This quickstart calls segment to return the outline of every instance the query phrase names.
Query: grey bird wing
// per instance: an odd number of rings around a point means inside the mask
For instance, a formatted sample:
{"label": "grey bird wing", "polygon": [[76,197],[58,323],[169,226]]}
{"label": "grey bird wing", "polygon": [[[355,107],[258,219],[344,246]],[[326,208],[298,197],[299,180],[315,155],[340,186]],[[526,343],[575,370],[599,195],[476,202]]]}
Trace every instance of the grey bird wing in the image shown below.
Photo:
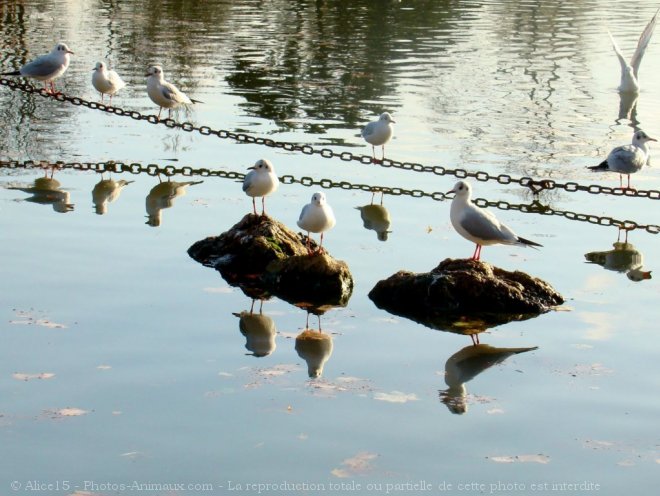
{"label": "grey bird wing", "polygon": [[621,70],[624,71],[628,65],[615,40],[612,35],[608,29],[608,33],[612,43],[613,47],[621,66]]}
{"label": "grey bird wing", "polygon": [[162,93],[165,98],[174,102],[179,103],[187,104],[192,103],[188,97],[172,84],[167,82],[162,85]]}
{"label": "grey bird wing", "polygon": [[298,222],[298,224],[301,228],[300,223],[307,213],[310,208],[310,204],[308,204],[304,206],[299,217]]}
{"label": "grey bird wing", "polygon": [[375,132],[377,122],[369,122],[364,128],[361,133],[363,137],[367,137],[371,135]]}
{"label": "grey bird wing", "polygon": [[44,77],[55,72],[61,67],[61,63],[58,62],[47,56],[41,56],[23,66],[20,70],[21,74],[25,76],[40,77]]}
{"label": "grey bird wing", "polygon": [[252,185],[252,181],[256,173],[253,169],[252,171],[248,172],[244,178],[242,188],[243,192],[247,192],[251,186]]}
{"label": "grey bird wing", "polygon": [[608,156],[607,161],[609,170],[617,172],[627,173],[636,171],[644,165],[643,157],[633,145],[623,145],[612,150]]}
{"label": "grey bird wing", "polygon": [[466,209],[460,221],[460,226],[473,237],[483,240],[489,240],[501,242],[515,242],[515,235],[511,236],[513,234],[509,229],[502,225],[496,217],[488,211],[475,206],[474,208]]}
{"label": "grey bird wing", "polygon": [[653,34],[656,23],[658,13],[660,8],[649,22],[640,36],[635,52],[631,60],[631,64],[636,78],[637,77],[642,58]]}

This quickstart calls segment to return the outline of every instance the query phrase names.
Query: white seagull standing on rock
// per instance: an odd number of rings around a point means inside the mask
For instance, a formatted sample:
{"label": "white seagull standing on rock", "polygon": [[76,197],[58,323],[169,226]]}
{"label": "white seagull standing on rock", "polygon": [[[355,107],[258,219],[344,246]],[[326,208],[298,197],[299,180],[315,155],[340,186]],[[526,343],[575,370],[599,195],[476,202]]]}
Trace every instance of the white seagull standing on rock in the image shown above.
{"label": "white seagull standing on rock", "polygon": [[126,84],[114,70],[108,70],[106,64],[102,62],[97,62],[93,70],[92,79],[92,83],[94,87],[101,94],[101,100],[102,102],[105,94],[109,95],[111,104],[113,95],[126,86]]}
{"label": "white seagull standing on rock", "polygon": [[245,175],[243,182],[243,190],[248,196],[252,197],[253,209],[254,215],[257,215],[255,197],[262,197],[262,216],[265,216],[265,196],[266,196],[276,191],[279,185],[279,180],[272,164],[268,159],[261,159],[256,162],[254,166],[248,167],[251,171]]}
{"label": "white seagull standing on rock", "polygon": [[323,192],[315,192],[312,197],[311,202],[303,207],[297,225],[302,229],[307,231],[307,246],[311,254],[310,245],[310,233],[321,233],[318,251],[322,253],[322,245],[324,232],[334,227],[336,223],[336,220],[332,209],[326,201],[326,198]]}
{"label": "white seagull standing on rock", "polygon": [[[648,143],[657,140],[648,136],[643,130],[637,130],[633,135],[632,144],[620,146],[613,149],[609,154],[606,160],[596,166],[588,167],[594,171],[607,171],[618,172],[620,175],[620,188],[627,189],[632,189],[630,185],[630,174],[637,172],[648,163],[650,156],[650,149]],[[627,175],[627,187],[623,188],[622,175]]]}
{"label": "white seagull standing on rock", "polygon": [[636,93],[640,90],[639,79],[639,69],[643,56],[652,36],[655,26],[658,13],[660,9],[658,9],[641,34],[635,51],[629,63],[625,59],[611,33],[608,31],[614,50],[619,60],[621,67],[621,80],[618,89],[621,92],[631,92]]}
{"label": "white seagull standing on rock", "polygon": [[450,210],[450,219],[453,226],[460,235],[476,244],[475,252],[470,259],[475,260],[480,260],[481,247],[485,245],[502,244],[538,247],[542,245],[516,235],[510,228],[499,221],[490,211],[477,207],[471,200],[471,185],[465,181],[459,181],[449,193],[455,193]]}
{"label": "white seagull standing on rock", "polygon": [[168,108],[168,118],[171,118],[171,109],[175,108],[183,104],[186,105],[203,102],[189,98],[186,94],[182,92],[174,85],[166,81],[162,67],[157,65],[150,67],[145,75],[147,78],[147,91],[148,95],[153,102],[160,107],[158,117],[160,121],[160,115],[163,108]]}
{"label": "white seagull standing on rock", "polygon": [[382,159],[384,159],[384,145],[390,141],[393,135],[393,129],[392,124],[395,122],[392,117],[388,112],[384,112],[380,116],[379,120],[368,123],[361,132],[362,137],[372,146],[373,159],[377,161],[375,154],[375,146],[382,146]]}
{"label": "white seagull standing on rock", "polygon": [[40,56],[26,64],[17,71],[2,73],[1,76],[22,76],[32,78],[43,82],[47,92],[51,94],[56,94],[54,80],[62,76],[69,66],[70,56],[74,52],[70,50],[66,44],[62,43],[57,43],[50,53]]}

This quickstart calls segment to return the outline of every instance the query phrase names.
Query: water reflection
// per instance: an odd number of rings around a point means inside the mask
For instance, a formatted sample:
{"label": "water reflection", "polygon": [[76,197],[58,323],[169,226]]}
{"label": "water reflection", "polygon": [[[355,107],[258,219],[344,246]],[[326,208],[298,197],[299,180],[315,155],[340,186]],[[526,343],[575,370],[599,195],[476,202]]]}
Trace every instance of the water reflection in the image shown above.
{"label": "water reflection", "polygon": [[468,394],[465,384],[486,370],[493,366],[501,363],[509,357],[516,354],[538,349],[538,347],[499,348],[484,344],[474,344],[463,348],[448,358],[445,364],[445,382],[448,388],[440,393],[440,399],[453,414],[465,414],[468,410]]}
{"label": "water reflection", "polygon": [[159,183],[151,189],[146,198],[146,210],[148,218],[146,224],[156,227],[161,226],[162,216],[162,210],[173,206],[175,199],[186,194],[186,191],[189,186],[200,184],[204,181],[189,181],[181,182],[171,181],[169,177],[166,182],[162,182],[159,176]]}
{"label": "water reflection", "polygon": [[319,327],[317,331],[309,328],[309,319],[310,311],[307,316],[306,328],[296,337],[295,344],[296,351],[301,358],[304,359],[308,367],[308,376],[311,378],[317,378],[322,376],[324,366],[332,354],[333,350],[333,341],[331,335],[321,331],[321,320],[320,313],[316,313]]}
{"label": "water reflection", "polygon": [[232,314],[239,318],[239,328],[241,333],[245,336],[246,340],[245,348],[251,352],[250,354],[256,357],[264,357],[273,353],[276,348],[275,340],[277,332],[275,324],[272,318],[263,314],[263,300],[260,299],[259,313],[254,313],[254,305],[256,300],[252,299],[250,310]]}
{"label": "water reflection", "polygon": [[132,181],[120,180],[116,181],[111,178],[105,179],[102,178],[94,187],[92,191],[92,199],[96,214],[103,215],[107,213],[108,204],[116,201],[125,186],[134,182]]}
{"label": "water reflection", "polygon": [[59,213],[66,213],[74,210],[74,205],[70,201],[70,195],[69,191],[62,190],[60,182],[53,178],[54,169],[50,175],[46,172],[45,176],[35,179],[32,185],[24,187],[18,186],[9,186],[8,189],[22,191],[31,195],[23,200],[26,201],[39,204],[52,206],[53,210]]}
{"label": "water reflection", "polygon": [[617,123],[618,123],[622,120],[626,120],[630,121],[632,127],[637,130],[640,122],[637,119],[637,109],[638,93],[624,92],[619,93],[620,101]]}
{"label": "water reflection", "polygon": [[383,205],[383,193],[381,193],[381,199],[380,204],[374,204],[374,197],[376,193],[372,193],[371,203],[361,207],[355,207],[359,210],[365,229],[376,231],[377,239],[381,241],[386,241],[390,232],[391,219],[389,212]]}
{"label": "water reflection", "polygon": [[626,231],[624,242],[620,241],[620,231],[616,242],[613,243],[613,249],[604,251],[597,251],[586,253],[585,257],[588,263],[598,264],[607,270],[623,273],[632,281],[637,282],[644,280],[651,279],[651,271],[643,271],[643,264],[644,262],[642,253],[637,250],[634,245],[628,242],[628,231]]}

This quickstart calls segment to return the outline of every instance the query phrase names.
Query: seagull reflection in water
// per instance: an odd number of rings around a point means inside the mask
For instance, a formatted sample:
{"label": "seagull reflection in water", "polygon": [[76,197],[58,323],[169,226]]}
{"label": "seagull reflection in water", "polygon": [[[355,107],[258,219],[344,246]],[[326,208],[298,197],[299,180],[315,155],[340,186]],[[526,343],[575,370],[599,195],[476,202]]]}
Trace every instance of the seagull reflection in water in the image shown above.
{"label": "seagull reflection in water", "polygon": [[260,301],[259,313],[254,313],[254,306],[255,300],[253,298],[250,311],[242,311],[239,313],[233,313],[233,315],[239,318],[239,327],[240,331],[246,339],[245,348],[251,352],[247,354],[257,357],[264,357],[273,353],[276,348],[275,340],[277,332],[275,324],[272,318],[262,313],[263,307],[263,300]]}
{"label": "seagull reflection in water", "polygon": [[374,199],[376,192],[372,192],[372,196],[371,203],[360,207],[355,208],[360,211],[361,218],[366,229],[375,231],[377,235],[378,240],[382,241],[386,241],[390,232],[391,220],[389,212],[383,205],[383,192],[381,192],[381,199],[380,204],[374,204]]}
{"label": "seagull reflection in water", "polygon": [[161,226],[162,214],[162,210],[173,206],[174,201],[177,197],[184,196],[188,187],[192,185],[200,184],[204,181],[193,181],[179,182],[171,181],[169,176],[167,182],[162,182],[159,176],[159,184],[153,187],[146,198],[146,208],[148,219],[146,224],[155,227]]}
{"label": "seagull reflection in water", "polygon": [[66,213],[74,210],[74,204],[70,203],[70,192],[61,189],[61,185],[59,181],[53,178],[54,172],[53,168],[49,177],[47,170],[44,177],[36,178],[32,185],[24,187],[18,186],[9,186],[8,189],[14,190],[18,190],[33,195],[23,200],[28,202],[52,206],[53,210],[59,213]]}
{"label": "seagull reflection in water", "polygon": [[637,250],[635,246],[628,242],[628,230],[625,230],[625,237],[623,243],[620,239],[621,230],[619,230],[619,235],[616,242],[613,243],[613,249],[605,251],[597,251],[586,253],[585,258],[588,263],[596,264],[601,266],[607,270],[623,273],[632,281],[636,282],[651,279],[651,271],[642,271],[644,262],[642,253]]}
{"label": "seagull reflection in water", "polygon": [[440,392],[440,399],[453,414],[465,414],[468,410],[468,394],[465,384],[473,379],[478,375],[493,366],[501,363],[509,357],[513,355],[537,349],[539,347],[499,348],[484,344],[474,344],[463,348],[448,358],[445,365],[445,379],[448,389]]}
{"label": "seagull reflection in water", "polygon": [[108,204],[116,201],[125,186],[134,182],[132,181],[120,180],[116,181],[111,178],[110,179],[106,179],[102,178],[94,187],[92,191],[92,199],[96,214],[103,215],[107,213]]}

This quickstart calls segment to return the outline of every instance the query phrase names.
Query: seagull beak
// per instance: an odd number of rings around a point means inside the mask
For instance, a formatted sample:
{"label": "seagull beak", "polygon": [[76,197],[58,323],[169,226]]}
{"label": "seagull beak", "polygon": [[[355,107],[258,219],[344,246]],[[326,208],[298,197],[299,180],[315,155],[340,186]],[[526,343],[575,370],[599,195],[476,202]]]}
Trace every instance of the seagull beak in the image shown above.
{"label": "seagull beak", "polygon": [[148,77],[152,74],[148,73],[144,73],[146,74],[143,76]]}
{"label": "seagull beak", "polygon": [[65,52],[69,54],[74,54],[74,52],[69,49]]}
{"label": "seagull beak", "polygon": [[246,168],[249,170],[254,170],[255,168],[255,166],[251,166]]}
{"label": "seagull beak", "polygon": [[657,142],[658,140],[654,138],[649,137],[648,140],[651,141]]}
{"label": "seagull beak", "polygon": [[444,193],[446,195],[450,194],[451,193],[455,193],[455,190],[453,189],[450,190]]}

